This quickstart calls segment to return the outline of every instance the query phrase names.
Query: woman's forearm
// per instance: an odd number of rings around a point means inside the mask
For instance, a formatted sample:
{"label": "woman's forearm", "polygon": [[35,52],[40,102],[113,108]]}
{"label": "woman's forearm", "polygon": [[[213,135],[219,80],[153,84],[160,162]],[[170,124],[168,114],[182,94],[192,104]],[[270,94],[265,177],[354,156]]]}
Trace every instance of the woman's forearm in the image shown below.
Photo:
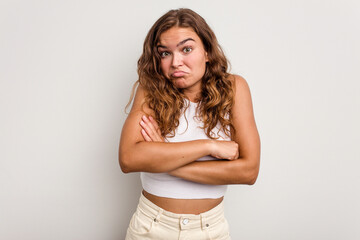
{"label": "woman's forearm", "polygon": [[254,184],[258,175],[259,168],[258,164],[253,164],[257,162],[244,159],[236,159],[238,160],[226,161],[228,160],[208,161],[199,161],[190,163],[184,166],[169,172],[171,175],[182,178],[186,180],[206,184],[216,185],[233,184],[246,184],[250,185]]}
{"label": "woman's forearm", "polygon": [[168,172],[190,163],[199,158],[210,154],[211,150],[211,142],[208,140],[196,140],[192,141],[174,143],[162,142],[151,142],[141,141],[126,147],[120,148],[119,156],[122,170],[127,173],[130,172]]}

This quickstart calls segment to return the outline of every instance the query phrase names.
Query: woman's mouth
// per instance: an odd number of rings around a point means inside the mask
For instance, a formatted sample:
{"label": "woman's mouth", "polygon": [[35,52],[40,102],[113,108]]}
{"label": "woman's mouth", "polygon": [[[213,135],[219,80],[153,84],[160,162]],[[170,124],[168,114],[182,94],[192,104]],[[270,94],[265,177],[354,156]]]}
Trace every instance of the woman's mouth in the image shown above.
{"label": "woman's mouth", "polygon": [[182,77],[186,75],[186,72],[180,71],[176,71],[172,73],[171,76],[172,77],[179,78],[177,77]]}

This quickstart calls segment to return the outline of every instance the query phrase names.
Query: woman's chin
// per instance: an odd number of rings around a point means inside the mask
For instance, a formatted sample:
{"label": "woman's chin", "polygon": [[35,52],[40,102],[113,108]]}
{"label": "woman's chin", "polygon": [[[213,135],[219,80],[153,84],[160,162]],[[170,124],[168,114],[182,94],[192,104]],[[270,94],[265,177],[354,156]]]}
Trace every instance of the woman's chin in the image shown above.
{"label": "woman's chin", "polygon": [[180,88],[185,88],[187,87],[186,83],[185,83],[183,78],[178,78],[180,79],[174,79],[173,82],[175,87]]}

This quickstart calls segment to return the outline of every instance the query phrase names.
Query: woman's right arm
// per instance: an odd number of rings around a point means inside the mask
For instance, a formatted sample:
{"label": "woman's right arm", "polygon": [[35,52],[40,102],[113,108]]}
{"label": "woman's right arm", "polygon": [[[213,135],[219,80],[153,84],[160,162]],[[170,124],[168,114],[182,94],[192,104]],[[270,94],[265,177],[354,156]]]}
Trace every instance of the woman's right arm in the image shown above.
{"label": "woman's right arm", "polygon": [[238,154],[238,148],[237,144],[233,142],[229,142],[229,151],[225,152],[223,149],[218,151],[214,149],[212,140],[198,140],[183,142],[172,143],[164,142],[149,142],[145,141],[141,133],[142,129],[139,123],[144,115],[153,115],[153,113],[146,104],[141,108],[145,95],[143,88],[140,85],[137,90],[132,108],[124,124],[121,135],[119,150],[119,161],[121,168],[124,173],[135,172],[169,172],[194,161],[201,157],[208,155],[216,155],[228,160],[236,159]]}

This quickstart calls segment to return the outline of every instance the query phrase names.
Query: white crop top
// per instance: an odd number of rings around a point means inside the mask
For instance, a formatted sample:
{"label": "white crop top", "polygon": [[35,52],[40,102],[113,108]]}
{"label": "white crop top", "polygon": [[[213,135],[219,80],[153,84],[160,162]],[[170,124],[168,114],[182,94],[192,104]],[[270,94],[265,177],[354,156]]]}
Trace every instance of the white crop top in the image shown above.
{"label": "white crop top", "polygon": [[[193,182],[185,180],[184,179],[172,176],[166,173],[155,173],[141,172],[141,180],[143,189],[151,194],[162,197],[181,199],[202,199],[209,198],[213,199],[223,197],[227,189],[227,185],[210,185]],[[194,103],[188,100],[184,100],[190,105],[180,117],[179,121],[179,125],[175,132],[175,136],[166,138],[166,141],[171,142],[181,142],[202,139],[209,139],[203,129],[199,128],[204,124],[196,116],[197,103]],[[218,135],[219,123],[216,128],[212,131],[216,137],[220,138],[217,140],[231,140],[221,130]],[[204,161],[215,160],[217,159],[209,155],[210,156],[204,156],[196,161]]]}

